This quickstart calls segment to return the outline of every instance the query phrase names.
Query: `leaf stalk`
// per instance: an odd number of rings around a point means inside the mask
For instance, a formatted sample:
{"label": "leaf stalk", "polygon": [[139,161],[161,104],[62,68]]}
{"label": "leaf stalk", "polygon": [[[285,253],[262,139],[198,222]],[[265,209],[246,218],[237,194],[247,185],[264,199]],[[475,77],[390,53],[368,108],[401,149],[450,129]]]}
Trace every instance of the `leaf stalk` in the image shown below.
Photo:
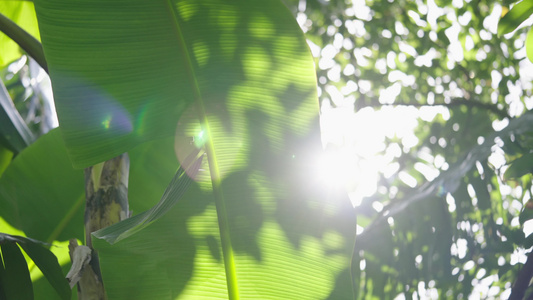
{"label": "leaf stalk", "polygon": [[4,33],[14,41],[25,51],[48,73],[48,68],[44,54],[44,51],[41,43],[34,37],[4,15],[0,13],[0,31]]}

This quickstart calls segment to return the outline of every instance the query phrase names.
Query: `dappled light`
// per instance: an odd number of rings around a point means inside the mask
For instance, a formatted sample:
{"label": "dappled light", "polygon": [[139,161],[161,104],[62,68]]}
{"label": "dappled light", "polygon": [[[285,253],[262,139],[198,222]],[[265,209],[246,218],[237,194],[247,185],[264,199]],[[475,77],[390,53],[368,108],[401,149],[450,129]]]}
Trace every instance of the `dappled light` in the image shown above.
{"label": "dappled light", "polygon": [[[513,23],[512,30],[503,37],[498,36],[500,18],[513,7],[499,2],[439,1],[366,2],[353,0],[350,4],[332,0],[325,3],[301,0],[294,9],[297,20],[308,38],[308,43],[317,66],[323,144],[334,145],[336,155],[317,157],[322,165],[322,182],[346,188],[358,211],[362,249],[368,250],[361,257],[360,299],[372,296],[384,299],[419,297],[440,298],[510,296],[512,275],[493,276],[488,271],[511,265],[508,252],[502,252],[498,263],[481,253],[502,243],[507,251],[514,247],[530,247],[530,243],[523,244],[523,229],[527,237],[531,230],[520,222],[518,216],[528,211],[516,204],[528,202],[530,188],[529,177],[520,183],[510,183],[501,178],[503,174],[525,174],[517,165],[508,172],[509,162],[530,150],[517,150],[531,138],[520,140],[511,122],[515,118],[529,118],[527,110],[531,109],[531,63],[526,59],[525,30],[532,24],[532,19]],[[388,239],[388,234],[392,234],[389,246],[400,251],[375,256],[373,251],[379,242],[369,241],[372,245],[364,245],[367,237],[379,236],[381,240]],[[457,288],[439,284],[441,279],[461,282]],[[397,273],[384,271],[390,267],[401,274],[402,280],[395,280]],[[436,230],[426,234],[419,233],[427,225]],[[432,206],[431,218],[424,217],[430,212],[419,206]],[[399,218],[390,224],[388,216],[398,214]],[[436,235],[441,240],[440,251],[433,239]],[[474,226],[458,225],[467,218]],[[416,220],[401,221],[406,213]],[[435,274],[434,270],[439,268],[450,272]],[[415,266],[419,273],[408,271]],[[352,157],[346,159],[344,153],[350,153]],[[469,259],[472,255],[483,259]],[[376,258],[376,266],[369,262]],[[382,229],[385,223],[391,228]],[[440,216],[438,211],[448,211]]]}
{"label": "dappled light", "polygon": [[[53,232],[47,239],[69,239],[64,235],[77,236],[82,227],[71,226],[72,222],[83,223],[83,183],[73,184],[84,173],[70,167],[85,168],[127,151],[131,159],[128,196],[133,216],[91,234],[109,298],[118,299],[145,298],[150,299],[224,297],[239,294],[244,298],[326,298],[330,294],[343,298],[351,293],[348,270],[356,227],[347,195],[308,185],[314,180],[312,169],[313,154],[320,152],[319,112],[313,63],[298,25],[283,4],[277,1],[205,1],[131,2],[127,10],[113,2],[95,4],[92,0],[86,0],[74,6],[58,1],[35,1],[43,38],[61,128],[49,133],[26,150],[0,180],[2,214],[19,228],[42,239],[51,227]],[[55,171],[48,179],[52,181],[66,174],[66,183],[72,190],[63,193],[53,187],[36,198],[17,187],[26,161],[41,158],[43,148],[56,154],[53,160],[41,162],[41,167]],[[39,204],[55,203],[63,206],[49,215],[43,213],[41,227],[19,215],[44,198]],[[44,185],[55,185],[49,181],[36,179],[48,174],[36,171],[28,178]]]}
{"label": "dappled light", "polygon": [[[128,190],[104,186],[101,199],[128,198],[127,218],[108,227],[85,229],[88,249],[99,253],[92,260],[109,299],[450,299],[531,298],[533,267],[533,66],[533,1],[417,0],[395,1],[333,0],[187,0],[118,2],[95,0],[38,0],[0,3],[0,254],[0,272],[11,273],[11,257],[19,257],[17,279],[27,287],[19,290],[51,299],[58,294],[67,300],[73,285],[86,286],[85,282],[66,282],[63,278],[69,267],[68,239],[83,244],[87,213],[84,187],[100,181],[106,161],[127,152],[132,168],[109,171],[129,179]],[[14,236],[31,237],[54,262],[56,283],[30,252],[22,252],[24,238]],[[17,295],[11,284],[0,283],[0,299]],[[84,167],[96,172],[84,178]]]}
{"label": "dappled light", "polygon": [[[175,170],[177,160],[191,181],[175,175],[169,189],[161,189],[169,182],[168,171],[159,184],[139,180],[153,173],[163,172],[132,153],[132,179],[142,186],[131,188],[142,192],[142,187],[163,193],[161,202],[153,195],[143,200],[155,206],[147,212],[139,211],[130,219],[95,234],[94,244],[97,248],[110,297],[162,297],[168,293],[200,298],[208,294],[203,278],[215,276],[221,279],[207,284],[218,296],[238,281],[241,297],[250,297],[265,289],[276,298],[290,298],[297,294],[304,298],[324,298],[333,290],[342,295],[352,290],[346,285],[335,286],[337,277],[346,274],[353,241],[354,222],[347,197],[333,196],[325,189],[307,188],[313,178],[310,163],[320,147],[315,80],[312,62],[298,27],[286,9],[278,2],[212,2],[177,1],[171,3],[171,14],[159,4],[135,3],[130,7],[131,15],[112,5],[106,9],[106,22],[117,22],[125,32],[141,32],[142,39],[136,34],[113,45],[113,30],[68,27],[59,35],[65,40],[92,30],[98,39],[112,41],[105,52],[76,49],[89,63],[72,66],[89,81],[100,87],[142,123],[132,123],[134,134],[122,136],[123,141],[110,141],[117,152],[159,138],[172,138],[174,145],[171,158],[167,150],[150,148],[155,160],[168,161],[167,165],[157,164],[158,168]],[[61,80],[57,75],[69,58],[59,52],[49,54],[52,79]],[[148,296],[147,282],[132,289],[131,282],[140,282],[142,276],[160,282],[166,287]],[[187,169],[186,162],[197,151],[206,153],[198,172]],[[76,90],[65,81],[66,87],[57,99],[58,106],[65,105],[67,98],[76,96]],[[115,269],[115,262],[130,268],[144,268],[143,274],[127,271],[129,279]],[[116,116],[105,115],[98,125],[112,131]],[[124,78],[124,66],[146,68],[144,73],[131,72]],[[169,193],[183,191],[180,201],[166,202]],[[81,21],[96,16],[95,11],[87,10],[79,12]],[[37,11],[47,12],[53,4],[40,2]],[[136,196],[130,199],[132,209],[148,205],[134,204],[141,199]],[[105,64],[112,71],[105,76],[97,73]],[[56,21],[44,17],[42,22],[51,29]],[[149,174],[136,174],[144,169],[135,166],[135,162],[144,164]],[[118,51],[127,45],[138,50],[129,55],[127,51]],[[266,276],[281,285],[256,279]],[[123,265],[121,252],[131,253]],[[133,20],[145,20],[141,30]],[[149,260],[139,258],[154,253],[156,257]],[[298,269],[288,270],[285,265],[299,265]],[[112,76],[118,76],[116,82],[104,81]],[[164,246],[169,244],[178,251],[171,252]],[[139,220],[140,226],[124,229]],[[287,282],[298,289],[286,290]],[[135,256],[142,264],[131,264]],[[149,72],[156,69],[159,75],[151,76]],[[105,139],[107,132],[95,133]],[[160,32],[160,27],[174,29]],[[291,276],[278,277],[278,272]],[[103,143],[92,148],[109,146]],[[147,34],[153,28],[155,35]]]}

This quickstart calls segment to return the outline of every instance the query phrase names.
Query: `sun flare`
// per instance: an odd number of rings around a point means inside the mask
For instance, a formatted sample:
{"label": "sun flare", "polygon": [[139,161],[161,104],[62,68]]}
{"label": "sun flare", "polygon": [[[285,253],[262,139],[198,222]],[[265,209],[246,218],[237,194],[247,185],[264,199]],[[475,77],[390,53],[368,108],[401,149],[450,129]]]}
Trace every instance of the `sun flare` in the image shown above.
{"label": "sun flare", "polygon": [[[325,150],[317,159],[317,175],[320,181],[328,188],[344,187],[354,206],[358,206],[364,198],[372,195],[378,191],[380,174],[386,178],[397,176],[397,166],[394,162],[403,152],[407,152],[412,147],[418,144],[418,139],[414,134],[414,129],[418,124],[418,118],[430,120],[440,113],[445,113],[442,108],[421,111],[413,107],[389,108],[385,107],[378,111],[368,107],[355,112],[352,104],[333,107],[328,101],[324,101],[321,110],[321,122],[322,140]],[[398,141],[386,143],[386,139]]]}

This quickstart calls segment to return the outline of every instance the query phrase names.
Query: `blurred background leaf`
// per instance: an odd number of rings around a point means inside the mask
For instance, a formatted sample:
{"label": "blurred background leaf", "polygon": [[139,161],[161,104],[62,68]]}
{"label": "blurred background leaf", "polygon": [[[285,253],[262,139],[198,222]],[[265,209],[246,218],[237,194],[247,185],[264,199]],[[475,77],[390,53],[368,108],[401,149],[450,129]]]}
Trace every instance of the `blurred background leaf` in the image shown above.
{"label": "blurred background leaf", "polygon": [[1,276],[1,289],[4,294],[6,299],[34,300],[34,296],[31,279],[25,259],[17,244],[9,241],[2,237],[2,243],[0,243],[0,248],[3,261]]}
{"label": "blurred background leaf", "polygon": [[33,135],[16,109],[3,83],[0,80],[0,142],[4,147],[9,148],[12,152],[17,153],[21,151],[35,140],[34,139]]}
{"label": "blurred background leaf", "polygon": [[[47,280],[57,293],[55,297],[60,296],[61,299],[71,299],[71,291],[67,281],[58,263],[56,256],[49,250],[45,248],[46,244],[42,242],[20,236],[16,236],[0,233],[0,245],[11,244],[7,246],[7,253],[4,253],[4,259],[13,259],[15,263],[17,259],[8,257],[12,254],[18,253],[14,248],[10,250],[10,246],[17,247],[17,243],[44,274]],[[28,284],[18,275],[27,273],[29,278],[28,266],[20,261],[16,267],[22,270],[10,270],[6,267],[1,276],[12,276],[13,278],[1,282],[7,284],[14,284],[9,280],[16,280],[21,282],[17,282],[12,286],[2,286],[2,291],[7,291],[10,297],[4,299],[19,299],[24,293],[15,289],[20,288],[20,284]],[[23,291],[28,293],[34,290],[30,281],[29,291]],[[8,265],[13,262],[4,262],[3,267]],[[23,287],[28,290],[28,285]],[[21,252],[22,260],[24,258]],[[32,294],[31,299],[34,299]]]}
{"label": "blurred background leaf", "polygon": [[533,3],[530,1],[520,1],[515,4],[511,9],[511,10],[506,13],[498,23],[498,35],[502,35],[513,31],[522,23],[533,14]]}

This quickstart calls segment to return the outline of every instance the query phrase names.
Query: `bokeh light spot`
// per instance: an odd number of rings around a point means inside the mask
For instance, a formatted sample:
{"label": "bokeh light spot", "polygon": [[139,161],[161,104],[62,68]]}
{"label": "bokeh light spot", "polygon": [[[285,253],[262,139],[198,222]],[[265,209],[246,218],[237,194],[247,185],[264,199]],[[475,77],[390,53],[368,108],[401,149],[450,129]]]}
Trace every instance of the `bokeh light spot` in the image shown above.
{"label": "bokeh light spot", "polygon": [[105,129],[109,129],[110,127],[111,121],[111,117],[109,116],[103,121],[101,122],[103,123],[101,123]]}

